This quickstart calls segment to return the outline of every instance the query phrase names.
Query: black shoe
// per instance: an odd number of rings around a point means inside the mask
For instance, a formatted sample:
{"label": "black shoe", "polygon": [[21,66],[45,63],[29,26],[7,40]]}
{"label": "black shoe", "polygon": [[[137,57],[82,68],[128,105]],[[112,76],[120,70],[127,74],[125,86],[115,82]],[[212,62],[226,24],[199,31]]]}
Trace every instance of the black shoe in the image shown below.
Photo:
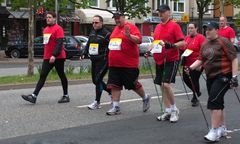
{"label": "black shoe", "polygon": [[195,98],[192,98],[191,103],[192,101],[192,107],[195,107],[199,105],[199,100]]}
{"label": "black shoe", "polygon": [[38,99],[31,94],[28,95],[22,95],[22,98],[25,100],[30,102],[34,104],[36,103],[36,99]]}
{"label": "black shoe", "polygon": [[58,100],[58,103],[65,103],[70,102],[70,100],[69,96],[62,96],[60,100]]}

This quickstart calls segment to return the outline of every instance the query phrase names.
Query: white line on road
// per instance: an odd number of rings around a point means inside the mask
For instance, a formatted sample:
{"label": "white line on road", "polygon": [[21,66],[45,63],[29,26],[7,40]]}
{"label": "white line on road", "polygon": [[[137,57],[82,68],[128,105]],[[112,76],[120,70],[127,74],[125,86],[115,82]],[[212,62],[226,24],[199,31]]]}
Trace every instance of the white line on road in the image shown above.
{"label": "white line on road", "polygon": [[[143,99],[141,98],[137,98],[135,99],[121,100],[120,103],[124,103],[137,101],[141,101]],[[89,105],[82,105],[80,106],[75,106],[78,108],[85,108]],[[175,96],[179,96],[186,95],[186,93],[180,93],[179,94],[175,94]],[[101,103],[101,105],[108,105],[112,102],[103,102],[105,103]],[[151,96],[151,99],[155,99],[159,97],[157,96]],[[192,94],[192,92],[188,92],[190,93],[187,93],[188,94]],[[161,98],[162,98],[162,96],[158,96]]]}

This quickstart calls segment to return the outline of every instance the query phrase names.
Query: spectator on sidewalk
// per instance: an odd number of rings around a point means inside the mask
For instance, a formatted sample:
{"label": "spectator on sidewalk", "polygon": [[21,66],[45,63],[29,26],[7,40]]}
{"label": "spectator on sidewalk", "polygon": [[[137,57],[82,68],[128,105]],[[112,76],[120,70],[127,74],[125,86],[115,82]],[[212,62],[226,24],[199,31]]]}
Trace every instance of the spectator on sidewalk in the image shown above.
{"label": "spectator on sidewalk", "polygon": [[235,32],[231,27],[227,25],[227,18],[223,17],[220,17],[219,19],[219,23],[220,27],[218,31],[218,35],[226,38],[232,42],[233,44],[235,40]]}

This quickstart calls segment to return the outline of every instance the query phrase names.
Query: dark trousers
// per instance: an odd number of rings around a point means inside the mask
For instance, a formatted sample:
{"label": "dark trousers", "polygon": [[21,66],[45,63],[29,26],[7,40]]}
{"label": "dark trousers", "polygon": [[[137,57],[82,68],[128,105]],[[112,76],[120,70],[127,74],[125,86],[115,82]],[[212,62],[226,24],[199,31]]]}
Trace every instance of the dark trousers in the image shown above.
{"label": "dark trousers", "polygon": [[98,102],[100,102],[101,97],[102,93],[103,90],[107,91],[110,95],[111,94],[110,90],[107,90],[107,88],[106,84],[103,80],[103,79],[106,74],[108,69],[108,65],[107,60],[95,60],[97,61],[92,61],[92,67],[91,71],[92,69],[91,75],[92,73],[92,81],[95,85],[96,96],[95,100]]}
{"label": "dark trousers", "polygon": [[33,93],[33,94],[38,95],[42,87],[43,87],[47,77],[50,71],[54,66],[56,70],[58,75],[61,80],[61,82],[63,90],[63,94],[66,95],[68,94],[68,81],[64,72],[64,65],[65,59],[56,59],[54,63],[52,64],[49,63],[49,60],[44,60],[42,64],[42,69],[40,75],[40,79],[39,79],[35,89]]}
{"label": "dark trousers", "polygon": [[197,94],[199,97],[200,93],[200,90],[199,79],[201,75],[202,71],[200,71],[194,70],[190,71],[190,76],[192,80],[196,93],[195,93],[190,80],[189,77],[183,69],[183,79],[186,84],[193,92],[193,99],[194,97],[195,99]]}

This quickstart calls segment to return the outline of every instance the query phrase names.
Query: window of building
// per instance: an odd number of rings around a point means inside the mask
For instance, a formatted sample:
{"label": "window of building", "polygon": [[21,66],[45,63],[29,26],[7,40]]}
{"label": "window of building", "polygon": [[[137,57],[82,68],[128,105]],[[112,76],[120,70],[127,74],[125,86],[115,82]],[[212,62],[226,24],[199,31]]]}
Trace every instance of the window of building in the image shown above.
{"label": "window of building", "polygon": [[177,1],[174,1],[173,4],[173,11],[176,12],[184,12],[184,9],[185,5],[184,4],[185,0],[181,0]]}
{"label": "window of building", "polygon": [[168,5],[170,5],[170,0],[156,0],[155,3],[155,8],[154,9],[160,8],[158,7],[163,4]]}
{"label": "window of building", "polygon": [[100,3],[99,0],[90,0],[91,4],[91,6],[98,7],[100,7]]}
{"label": "window of building", "polygon": [[116,8],[116,1],[115,0],[111,0],[107,3],[107,7],[110,8]]}

